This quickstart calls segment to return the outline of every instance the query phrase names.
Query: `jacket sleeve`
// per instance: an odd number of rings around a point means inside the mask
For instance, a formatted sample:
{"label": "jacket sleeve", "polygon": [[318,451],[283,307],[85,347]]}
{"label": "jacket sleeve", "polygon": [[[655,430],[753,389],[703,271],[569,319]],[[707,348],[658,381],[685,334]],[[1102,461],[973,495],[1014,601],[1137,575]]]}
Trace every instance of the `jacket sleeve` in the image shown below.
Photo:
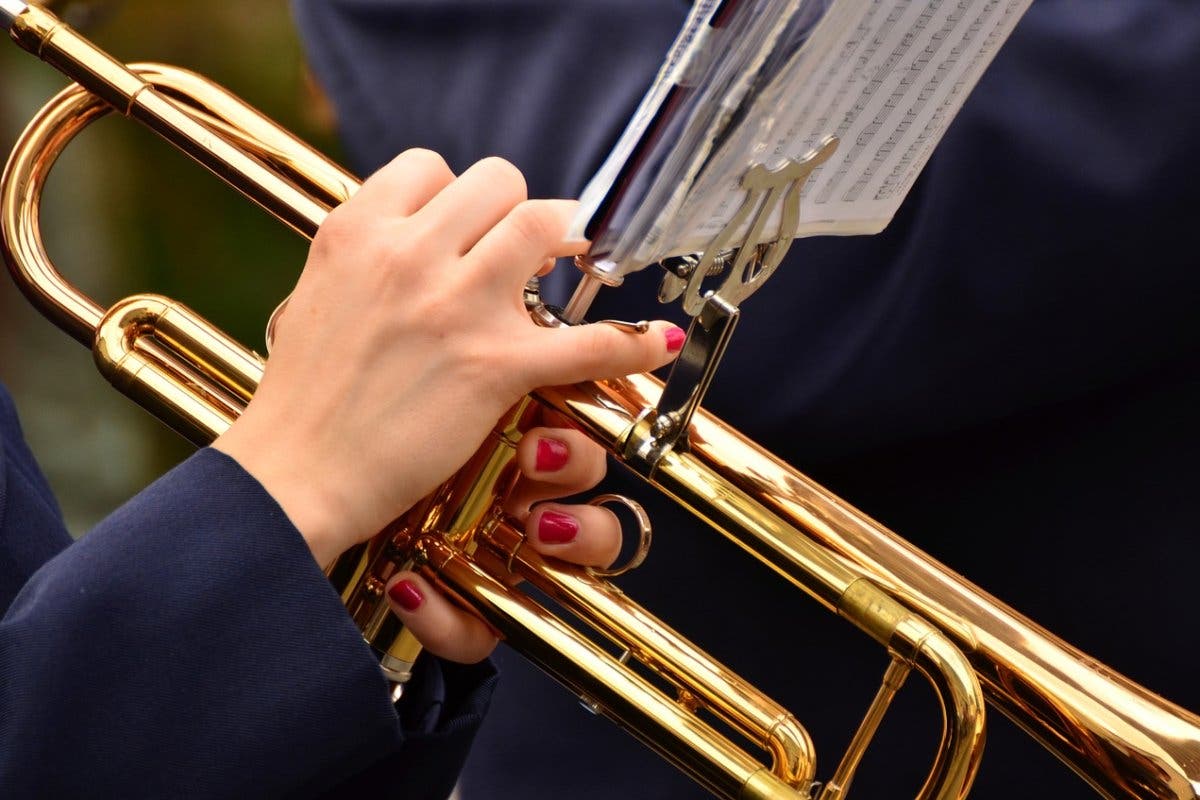
{"label": "jacket sleeve", "polygon": [[[449,793],[495,681],[489,664],[447,671],[431,663],[416,694],[427,708],[397,715],[373,656],[297,532],[268,493],[232,459],[212,449],[200,451],[40,567],[22,587],[0,622],[0,783],[6,796],[153,796],[192,797],[313,795],[326,791],[380,763],[413,764],[405,753],[438,742],[438,754],[388,782],[406,797],[441,797]],[[6,529],[20,521],[4,516]]]}

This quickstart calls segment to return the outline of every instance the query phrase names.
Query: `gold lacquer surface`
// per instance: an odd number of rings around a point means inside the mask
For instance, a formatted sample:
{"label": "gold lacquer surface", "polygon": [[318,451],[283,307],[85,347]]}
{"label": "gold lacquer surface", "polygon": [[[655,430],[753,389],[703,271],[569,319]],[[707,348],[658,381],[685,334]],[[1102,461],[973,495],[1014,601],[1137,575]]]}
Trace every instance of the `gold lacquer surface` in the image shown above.
{"label": "gold lacquer surface", "polygon": [[[970,789],[983,741],[983,693],[1107,795],[1115,797],[1194,797],[1200,751],[1197,718],[1094,662],[963,580],[701,410],[694,417],[686,448],[668,452],[652,464],[628,464],[735,543],[887,647],[893,659],[881,690],[823,797],[842,797],[871,732],[903,676],[913,670],[931,682],[946,718],[941,749],[920,797],[960,798]],[[522,545],[521,534],[499,513],[514,476],[514,446],[539,409],[527,400],[512,410],[466,467],[382,534],[329,565],[328,574],[390,677],[403,681],[420,647],[387,610],[382,588],[398,568],[417,568],[600,714],[607,715],[717,795],[729,798],[807,798],[815,767],[808,736],[790,715],[592,573],[549,563]],[[209,441],[236,418],[259,382],[263,361],[177,303],[154,295],[137,295],[104,310],[61,276],[42,246],[37,211],[46,177],[59,153],[78,132],[111,109],[139,120],[303,235],[312,236],[331,208],[354,192],[358,181],[252,109],[198,75],[159,65],[123,66],[36,6],[14,17],[12,39],[82,84],[63,91],[31,122],[8,163],[0,196],[4,256],[22,291],[55,323],[90,348],[109,380],[195,442]],[[543,390],[535,398],[573,421],[614,454],[625,454],[637,420],[656,403],[661,385],[646,375],[625,380]],[[621,652],[616,657],[509,585],[521,576],[553,596]],[[715,730],[706,714],[771,754],[767,768]],[[674,689],[664,694],[650,677]]]}
{"label": "gold lacquer surface", "polygon": [[[838,603],[826,586],[812,585],[814,576],[838,583],[841,567],[870,577],[871,582],[933,623],[966,655],[988,699],[1106,796],[1117,798],[1192,798],[1200,794],[1200,718],[1096,662],[951,571],[704,411],[694,417],[689,452],[659,465],[650,479],[752,554],[833,608]],[[540,400],[573,416],[597,438],[618,451],[640,409],[655,405],[661,384],[651,376],[636,376],[597,387],[573,387],[539,391]],[[793,537],[805,538],[824,553],[812,575],[795,570],[803,550]]]}

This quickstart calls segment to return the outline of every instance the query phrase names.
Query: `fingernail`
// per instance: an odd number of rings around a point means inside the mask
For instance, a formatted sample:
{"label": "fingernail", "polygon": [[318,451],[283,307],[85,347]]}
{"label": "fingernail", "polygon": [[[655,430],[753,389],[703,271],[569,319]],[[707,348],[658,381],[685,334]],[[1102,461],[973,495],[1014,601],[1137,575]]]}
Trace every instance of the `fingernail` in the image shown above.
{"label": "fingernail", "polygon": [[571,516],[563,513],[552,511],[545,511],[539,520],[538,527],[538,536],[542,542],[550,544],[559,544],[571,542],[575,539],[579,529],[579,522]]}
{"label": "fingernail", "polygon": [[390,587],[388,593],[392,600],[407,611],[414,611],[418,609],[425,599],[414,583],[408,580],[401,580]]}
{"label": "fingernail", "polygon": [[674,353],[679,351],[682,347],[686,338],[686,334],[684,330],[676,326],[672,326],[665,331],[666,344],[668,352]]}
{"label": "fingernail", "polygon": [[565,443],[556,439],[540,438],[537,445],[536,462],[537,471],[556,471],[562,468],[567,462],[569,458],[569,449]]}

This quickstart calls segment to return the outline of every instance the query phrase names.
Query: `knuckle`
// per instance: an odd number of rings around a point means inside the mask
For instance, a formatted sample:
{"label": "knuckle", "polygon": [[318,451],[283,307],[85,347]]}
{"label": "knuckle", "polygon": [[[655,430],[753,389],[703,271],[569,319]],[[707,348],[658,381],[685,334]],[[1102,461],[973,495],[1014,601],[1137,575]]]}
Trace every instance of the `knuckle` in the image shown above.
{"label": "knuckle", "polygon": [[557,220],[554,216],[548,214],[545,205],[532,201],[525,201],[514,207],[508,216],[510,224],[521,239],[539,253],[546,252],[551,244],[561,238],[563,232],[558,229]]}
{"label": "knuckle", "polygon": [[357,224],[351,209],[341,205],[331,210],[319,228],[313,240],[312,248],[318,253],[323,254],[336,252],[344,248],[352,241],[356,233]]}
{"label": "knuckle", "polygon": [[506,159],[496,156],[491,156],[478,161],[474,168],[484,172],[489,181],[493,181],[498,188],[515,196],[518,201],[527,198],[527,186],[525,178],[519,168]]}
{"label": "knuckle", "polygon": [[352,229],[355,223],[352,207],[348,204],[341,204],[330,211],[318,230],[318,235],[338,235],[346,233]]}
{"label": "knuckle", "polygon": [[444,158],[435,151],[424,148],[411,148],[402,152],[394,159],[389,167],[402,167],[406,169],[417,169],[434,173],[450,174],[451,170]]}

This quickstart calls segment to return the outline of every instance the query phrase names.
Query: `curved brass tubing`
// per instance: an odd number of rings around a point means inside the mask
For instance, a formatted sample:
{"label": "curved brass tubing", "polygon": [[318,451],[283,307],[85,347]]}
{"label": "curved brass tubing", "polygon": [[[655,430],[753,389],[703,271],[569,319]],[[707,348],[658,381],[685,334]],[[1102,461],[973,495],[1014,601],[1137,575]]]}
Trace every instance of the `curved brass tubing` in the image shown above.
{"label": "curved brass tubing", "polygon": [[[648,479],[749,553],[841,615],[842,599],[824,590],[800,564],[806,557],[796,546],[803,539],[819,549],[832,565],[852,565],[883,591],[936,626],[967,657],[990,703],[1028,732],[1107,798],[1200,798],[1200,718],[1093,659],[964,579],[702,409],[693,419],[688,454],[671,454]],[[566,414],[605,446],[619,452],[641,409],[655,406],[662,384],[651,376],[632,376],[625,380],[599,385],[548,388],[535,393],[540,403]],[[754,498],[755,516],[745,514],[743,496]],[[832,575],[835,568],[826,564],[819,569]]]}
{"label": "curved brass tubing", "polygon": [[[58,94],[30,123],[9,160],[0,194],[4,257],[19,287],[42,312],[74,338],[92,347],[98,366],[111,383],[195,443],[203,444],[226,430],[248,401],[262,374],[264,361],[178,302],[154,295],[136,295],[119,301],[106,310],[67,280],[50,259],[41,240],[39,214],[41,195],[55,161],[77,134],[112,109],[115,84],[125,88],[117,108],[149,125],[268,210],[292,209],[282,217],[295,229],[310,237],[329,210],[358,187],[356,180],[218,86],[193,73],[162,65],[121,65],[85,52],[66,59],[92,65],[85,78],[108,82],[100,93],[75,85]],[[794,797],[812,780],[815,767],[807,734],[784,714],[770,720],[772,730],[751,731],[751,739],[769,744],[781,781],[699,720],[681,705],[676,713],[690,719],[678,727],[681,744],[671,757],[699,778],[703,773],[735,796],[742,796],[741,785],[749,781],[767,796]],[[366,618],[376,623],[386,607],[379,599],[377,574],[353,568],[351,585],[342,586],[346,599],[357,598]],[[46,20],[33,20],[46,37],[79,50],[82,38]],[[637,685],[634,702],[677,707],[645,683]],[[552,645],[556,651],[586,647],[586,640],[558,622],[563,640]],[[395,563],[389,548],[371,545],[368,560]],[[624,671],[613,657],[596,650],[600,663]],[[749,686],[742,702],[749,708],[761,699]],[[705,664],[706,656],[692,649],[683,660]],[[718,754],[719,768],[697,767],[713,754]],[[372,638],[372,644],[390,653],[394,644]],[[700,745],[710,754],[704,758],[685,753]],[[498,478],[505,460],[494,458]],[[569,667],[550,667],[558,678]],[[204,148],[219,141],[218,154]],[[396,634],[393,625],[380,634]],[[537,616],[554,619],[538,609]]]}
{"label": "curved brass tubing", "polygon": [[[263,361],[176,302],[148,294],[127,298],[106,311],[64,279],[48,257],[39,237],[38,206],[53,161],[77,133],[112,107],[144,123],[302,234],[311,236],[330,209],[358,187],[354,179],[235,98],[199,76],[159,64],[126,67],[106,56],[44,11],[32,7],[14,20],[13,38],[80,81],[54,99],[28,127],[6,167],[2,196],[5,257],[17,282],[35,304],[76,339],[92,346],[98,365],[111,382],[198,444],[211,439],[235,420],[261,375]],[[486,600],[477,574],[474,595],[460,597],[513,641],[525,640],[534,628],[554,637],[536,647],[541,665],[570,687],[580,669],[605,678],[607,689],[583,683],[577,691],[706,786],[725,796],[805,796],[816,769],[808,737],[791,716],[630,602],[623,607],[633,620],[608,627],[623,636],[623,646],[687,691],[671,700],[577,633],[523,598],[514,604]],[[402,665],[416,649],[390,621],[380,592],[386,574],[411,557],[396,549],[418,532],[439,531],[468,552],[475,550],[474,531],[507,482],[512,450],[524,412],[519,408],[469,466],[385,538],[331,565],[330,572],[365,634],[387,664]],[[976,759],[956,751],[952,759],[939,761],[926,796],[959,797],[969,785]],[[772,755],[772,773],[704,723],[695,712],[700,702]],[[618,714],[600,700],[617,683],[630,692],[616,703],[626,710]],[[954,731],[981,729],[982,706],[977,715],[952,721]],[[461,555],[444,563],[479,572],[473,561]],[[964,685],[961,678],[941,681],[952,693]],[[910,656],[921,666],[924,650],[913,647]],[[592,595],[615,597],[619,592],[592,588]],[[952,694],[950,707],[972,708]],[[980,744],[979,735],[948,738]],[[647,649],[656,638],[667,644],[660,651]],[[426,534],[421,553],[434,551]],[[584,608],[579,615],[595,619],[594,609]]]}
{"label": "curved brass tubing", "polygon": [[[941,748],[920,797],[947,799],[965,796],[975,775],[983,741],[984,695],[1109,797],[1195,798],[1200,770],[1200,719],[1098,664],[978,589],[702,410],[694,417],[685,448],[669,452],[651,467],[629,458],[628,465],[739,546],[884,645],[893,657],[882,686],[846,756],[818,797],[842,798],[873,727],[911,668],[926,676],[941,699],[945,721]],[[512,411],[466,468],[379,537],[329,566],[329,575],[384,665],[399,675],[418,649],[387,613],[382,584],[400,564],[414,564],[592,707],[620,724],[710,790],[728,798],[809,798],[815,768],[807,733],[783,710],[593,574],[545,562],[521,546],[520,533],[495,512],[512,478],[513,449],[531,410],[528,400]],[[13,39],[81,83],[60,93],[31,123],[11,157],[0,190],[3,255],[23,293],[56,324],[90,348],[108,379],[198,444],[209,440],[231,424],[256,387],[264,362],[175,301],[139,294],[104,309],[60,276],[41,243],[37,211],[47,174],[62,149],[80,130],[111,108],[144,123],[303,235],[311,236],[330,210],[356,190],[357,180],[222,89],[195,74],[155,64],[125,68],[43,10],[16,0],[0,0],[0,21],[10,25]],[[650,376],[540,390],[533,399],[564,414],[614,454],[622,455],[639,414],[655,405],[661,386]],[[623,654],[618,658],[511,587],[512,571],[558,599]],[[769,769],[713,729],[708,714],[772,756]]]}

